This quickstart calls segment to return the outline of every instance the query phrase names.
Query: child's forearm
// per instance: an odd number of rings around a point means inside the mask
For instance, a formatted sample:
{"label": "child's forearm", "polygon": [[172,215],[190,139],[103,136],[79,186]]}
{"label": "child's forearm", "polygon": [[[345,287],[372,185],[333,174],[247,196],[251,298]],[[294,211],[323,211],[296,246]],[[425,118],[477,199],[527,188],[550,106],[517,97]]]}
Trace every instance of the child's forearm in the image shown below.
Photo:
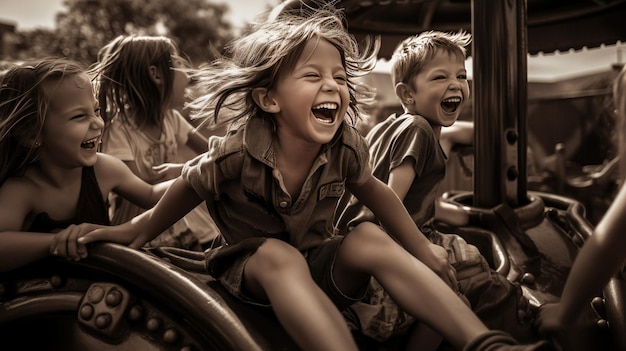
{"label": "child's forearm", "polygon": [[188,184],[186,181],[179,177],[168,187],[163,196],[154,208],[145,213],[145,216],[138,217],[136,226],[142,230],[154,235],[154,237],[165,230],[183,217],[203,201]]}
{"label": "child's forearm", "polygon": [[624,232],[626,225],[626,218],[624,214],[626,207],[626,188],[622,188],[606,213],[595,229],[592,235],[586,242],[576,258],[563,291],[561,299],[563,318],[573,318],[582,310],[583,306],[591,300],[595,294],[599,293],[609,280],[624,263],[626,256],[624,249],[626,245],[626,236]]}
{"label": "child's forearm", "polygon": [[163,182],[159,183],[158,183],[153,186],[153,191],[150,197],[152,203],[151,207],[155,205],[163,196],[169,187],[173,184],[176,179],[176,178]]}
{"label": "child's forearm", "polygon": [[187,146],[197,154],[205,153],[208,149],[208,139],[203,135],[199,132],[198,128],[193,128],[189,133],[188,137]]}
{"label": "child's forearm", "polygon": [[610,279],[619,269],[624,262],[624,246],[619,244],[618,240],[612,240],[609,235],[615,235],[624,236],[620,229],[608,233],[603,231],[602,222],[593,234],[586,242],[576,258],[571,270],[562,294],[561,301],[563,314],[562,319],[567,320],[576,318],[585,305],[597,294],[604,288]]}
{"label": "child's forearm", "polygon": [[564,322],[575,320],[583,309],[585,305],[591,301],[594,295],[600,293],[602,289],[607,283],[616,270],[621,260],[611,257],[609,251],[599,247],[597,242],[591,238],[585,245],[577,257],[571,271],[563,291],[561,298],[561,313],[560,320]]}
{"label": "child's forearm", "polygon": [[0,235],[0,272],[5,272],[22,266],[44,258],[50,256],[50,245],[54,234],[44,233],[16,232],[2,232]]}

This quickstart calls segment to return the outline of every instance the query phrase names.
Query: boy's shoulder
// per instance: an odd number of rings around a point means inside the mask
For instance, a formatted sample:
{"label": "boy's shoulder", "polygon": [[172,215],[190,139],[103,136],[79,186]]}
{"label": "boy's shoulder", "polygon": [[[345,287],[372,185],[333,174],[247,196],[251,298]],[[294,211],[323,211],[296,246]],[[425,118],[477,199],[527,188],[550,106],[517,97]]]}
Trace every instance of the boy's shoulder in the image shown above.
{"label": "boy's shoulder", "polygon": [[382,136],[387,135],[386,138],[392,137],[393,138],[398,137],[403,134],[408,132],[412,133],[416,130],[423,130],[432,132],[433,130],[427,119],[420,115],[404,114],[399,115],[393,114],[389,116],[389,117],[373,127],[368,134],[367,139],[370,143],[374,140],[380,139]]}
{"label": "boy's shoulder", "polygon": [[426,117],[416,114],[410,114],[406,113],[396,117],[395,124],[401,124],[407,127],[413,127],[433,129],[432,128]]}

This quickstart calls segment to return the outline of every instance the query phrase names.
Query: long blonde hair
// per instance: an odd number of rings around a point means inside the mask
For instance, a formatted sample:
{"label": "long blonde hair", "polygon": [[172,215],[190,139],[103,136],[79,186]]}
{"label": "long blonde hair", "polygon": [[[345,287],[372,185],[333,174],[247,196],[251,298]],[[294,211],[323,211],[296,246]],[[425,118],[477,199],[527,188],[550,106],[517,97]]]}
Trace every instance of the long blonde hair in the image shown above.
{"label": "long blonde hair", "polygon": [[85,67],[76,62],[64,59],[54,58],[45,58],[40,60],[23,62],[6,70],[0,83],[0,186],[8,177],[22,176],[28,166],[37,160],[39,156],[39,146],[34,142],[40,139],[50,101],[42,87],[44,83],[61,81],[63,78],[85,73]]}
{"label": "long blonde hair", "polygon": [[[122,35],[111,41],[99,51],[97,62],[90,67],[89,73],[93,76],[95,89],[102,111],[102,116],[107,124],[113,116],[118,116],[124,123],[134,125],[138,127],[155,126],[161,128],[166,112],[166,104],[171,95],[174,76],[172,68],[172,56],[180,54],[177,45],[170,38],[161,36]],[[150,66],[155,66],[163,80],[163,84],[159,87],[150,77]]]}
{"label": "long blonde hair", "polygon": [[352,78],[366,74],[373,69],[380,44],[378,39],[367,41],[365,50],[361,52],[355,39],[344,28],[342,15],[337,9],[329,8],[313,9],[305,15],[300,12],[295,14],[286,12],[277,17],[258,24],[246,35],[230,43],[227,47],[227,55],[219,58],[210,64],[202,66],[194,75],[198,88],[205,93],[190,104],[193,118],[205,118],[203,124],[211,122],[217,124],[255,116],[268,117],[254,102],[251,91],[256,88],[264,88],[271,89],[280,77],[291,71],[309,39],[318,38],[328,41],[339,50],[348,78],[350,101],[347,118],[353,125],[358,118],[357,102],[363,93],[358,89]]}
{"label": "long blonde hair", "polygon": [[617,119],[618,149],[620,160],[620,178],[623,180],[626,176],[626,65],[624,65],[620,72],[616,77],[613,86],[613,102]]}

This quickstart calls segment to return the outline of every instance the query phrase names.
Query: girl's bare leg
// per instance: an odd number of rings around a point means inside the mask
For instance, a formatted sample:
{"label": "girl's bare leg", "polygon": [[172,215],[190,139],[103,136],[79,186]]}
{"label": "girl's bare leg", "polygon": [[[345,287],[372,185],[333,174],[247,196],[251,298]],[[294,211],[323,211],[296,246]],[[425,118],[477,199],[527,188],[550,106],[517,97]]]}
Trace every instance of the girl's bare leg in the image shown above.
{"label": "girl's bare leg", "polygon": [[419,320],[425,323],[437,331],[457,349],[462,349],[467,344],[482,334],[489,332],[487,328],[471,310],[435,273],[409,253],[373,223],[363,223],[350,232],[345,238],[339,251],[333,272],[336,284],[344,292],[349,294],[358,288],[360,281],[353,278],[367,272],[375,277],[399,306]]}
{"label": "girl's bare leg", "polygon": [[301,253],[288,244],[278,240],[268,239],[249,260],[244,271],[246,291],[256,297],[269,300],[281,324],[298,345],[304,350],[336,350],[341,351],[358,349],[348,328],[347,324],[337,308],[328,297],[317,285],[312,278],[307,264]]}

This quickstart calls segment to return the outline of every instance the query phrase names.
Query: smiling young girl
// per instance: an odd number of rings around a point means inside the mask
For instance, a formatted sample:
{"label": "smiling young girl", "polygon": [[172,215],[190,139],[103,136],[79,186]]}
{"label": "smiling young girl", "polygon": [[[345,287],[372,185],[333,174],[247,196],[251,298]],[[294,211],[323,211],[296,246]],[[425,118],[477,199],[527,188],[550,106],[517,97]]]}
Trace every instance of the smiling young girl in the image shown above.
{"label": "smiling young girl", "polygon": [[[229,56],[206,68],[198,78],[208,92],[194,104],[218,120],[234,118],[235,123],[225,136],[210,138],[208,152],[188,162],[179,177],[154,208],[120,226],[95,230],[80,238],[81,243],[109,240],[138,248],[204,200],[228,244],[207,252],[207,270],[233,295],[248,303],[271,306],[281,324],[302,350],[357,350],[356,345],[339,311],[362,297],[371,276],[376,277],[395,299],[415,317],[431,325],[460,349],[471,343],[469,350],[503,350],[516,342],[497,333],[491,333],[435,272],[448,281],[455,280],[446,258],[439,255],[421,234],[392,190],[372,176],[368,163],[367,145],[353,125],[358,115],[354,77],[373,68],[376,50],[359,51],[356,41],[346,31],[339,13],[328,8],[302,16],[282,15],[259,25],[251,32],[232,43]],[[391,235],[387,235],[376,225],[359,227],[344,237],[335,234],[333,227],[334,212],[341,195],[346,188],[372,209]],[[413,252],[406,251],[394,239],[406,244]]]}
{"label": "smiling young girl", "polygon": [[78,225],[85,222],[103,225],[109,224],[108,209],[105,199],[111,190],[144,207],[151,207],[156,203],[171,182],[150,186],[137,177],[119,160],[97,152],[104,125],[98,104],[93,94],[91,83],[83,67],[72,61],[50,58],[15,65],[6,71],[0,83],[0,271],[7,271],[53,254],[78,259],[87,253],[84,247],[76,243],[79,231]]}

